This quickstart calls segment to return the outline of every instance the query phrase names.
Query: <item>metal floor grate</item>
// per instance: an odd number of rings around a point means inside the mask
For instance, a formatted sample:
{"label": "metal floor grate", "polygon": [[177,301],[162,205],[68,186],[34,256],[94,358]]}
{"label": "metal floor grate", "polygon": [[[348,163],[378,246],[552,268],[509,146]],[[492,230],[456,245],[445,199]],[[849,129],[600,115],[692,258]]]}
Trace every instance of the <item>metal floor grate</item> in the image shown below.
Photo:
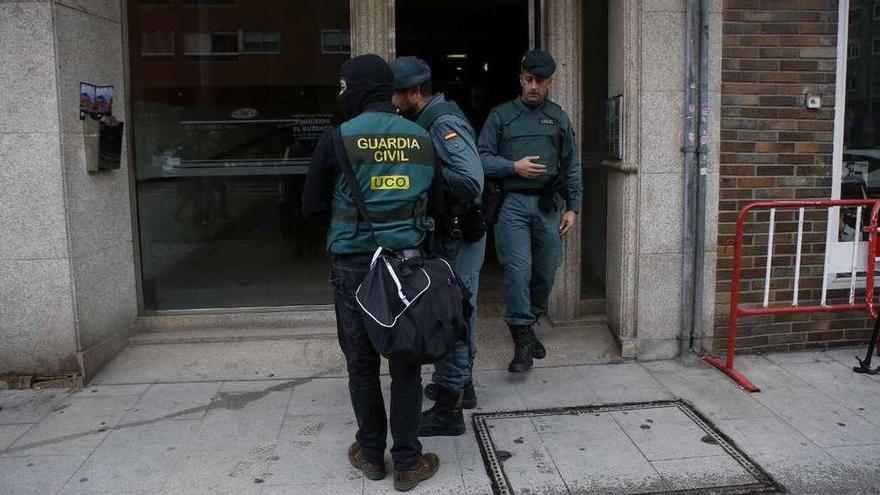
{"label": "metal floor grate", "polygon": [[[583,406],[473,414],[472,422],[486,470],[491,480],[494,493],[498,495],[519,495],[535,492],[531,489],[523,489],[521,494],[517,491],[517,487],[513,486],[503,464],[511,454],[496,449],[497,441],[492,437],[493,422],[516,419],[561,416],[623,412],[665,408],[676,408],[707,434],[702,440],[707,443],[715,443],[725,451],[753,480],[747,483],[729,484],[717,486],[679,487],[666,490],[651,489],[641,490],[636,487],[620,487],[627,493],[652,494],[700,494],[729,495],[767,493],[778,493],[786,491],[767,472],[739,448],[725,435],[692,406],[683,400],[666,400],[649,402]],[[551,493],[583,493],[583,490],[574,490],[566,487]]]}

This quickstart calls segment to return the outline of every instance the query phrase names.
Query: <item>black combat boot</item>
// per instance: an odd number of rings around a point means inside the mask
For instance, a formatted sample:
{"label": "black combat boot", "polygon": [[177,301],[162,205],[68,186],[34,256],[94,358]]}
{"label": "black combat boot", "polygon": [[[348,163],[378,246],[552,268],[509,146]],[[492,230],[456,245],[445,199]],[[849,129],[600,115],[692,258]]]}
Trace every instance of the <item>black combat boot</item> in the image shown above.
{"label": "black combat boot", "polygon": [[462,394],[457,394],[445,387],[437,386],[436,391],[437,399],[433,407],[421,413],[419,432],[419,437],[440,436],[458,436],[464,434],[466,430],[462,410]]}
{"label": "black combat boot", "polygon": [[[474,386],[472,381],[468,381],[465,385],[463,392],[462,405],[463,409],[468,410],[476,408],[477,402]],[[440,386],[434,383],[426,385],[424,393],[426,398],[435,401],[437,400],[437,391]]]}
{"label": "black combat boot", "polygon": [[477,404],[477,400],[474,386],[472,381],[466,382],[463,392],[462,405],[463,409],[472,409],[476,408]]}
{"label": "black combat boot", "polygon": [[527,326],[518,326],[510,325],[510,332],[515,344],[515,351],[513,360],[509,363],[508,371],[513,373],[518,372],[523,372],[529,370],[533,364],[533,360],[532,339]]}
{"label": "black combat boot", "polygon": [[537,337],[535,332],[533,326],[528,327],[532,345],[532,355],[534,359],[544,359],[546,355],[546,350],[544,346]]}

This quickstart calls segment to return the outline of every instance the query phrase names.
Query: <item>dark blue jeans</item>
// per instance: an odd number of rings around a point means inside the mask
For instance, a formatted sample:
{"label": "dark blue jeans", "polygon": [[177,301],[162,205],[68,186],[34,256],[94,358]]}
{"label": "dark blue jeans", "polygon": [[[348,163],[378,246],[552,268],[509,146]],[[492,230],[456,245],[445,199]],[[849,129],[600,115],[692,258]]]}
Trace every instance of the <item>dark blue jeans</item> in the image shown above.
{"label": "dark blue jeans", "polygon": [[[355,299],[355,292],[369,270],[371,255],[334,257],[331,279],[333,285],[339,344],[345,356],[349,377],[349,387],[352,404],[358,424],[357,440],[364,454],[371,462],[383,463],[388,428],[380,381],[380,357],[370,341]],[[389,364],[391,380],[390,420],[392,437],[394,442],[391,453],[395,471],[411,470],[421,454],[422,446],[418,438],[418,432],[422,401],[420,366],[402,363],[391,360]]]}

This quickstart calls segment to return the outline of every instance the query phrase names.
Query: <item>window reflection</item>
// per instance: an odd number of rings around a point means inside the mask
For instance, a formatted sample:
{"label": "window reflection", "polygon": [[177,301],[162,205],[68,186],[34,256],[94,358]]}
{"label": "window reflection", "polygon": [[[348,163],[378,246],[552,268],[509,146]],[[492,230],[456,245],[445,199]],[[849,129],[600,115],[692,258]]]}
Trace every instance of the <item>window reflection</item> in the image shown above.
{"label": "window reflection", "polygon": [[129,15],[132,117],[145,310],[310,304],[331,302],[322,233],[306,225],[299,211],[302,184],[312,150],[323,131],[331,125],[338,88],[338,71],[350,51],[348,0],[248,0],[129,0]]}
{"label": "window reflection", "polygon": [[[880,98],[880,23],[877,2],[873,0],[855,0],[850,4],[849,21],[849,37],[847,45],[847,69],[843,161],[841,169],[841,199],[863,199],[880,197],[880,134],[880,120],[875,108]],[[856,209],[841,208],[838,235],[838,241],[853,241],[856,237]],[[864,208],[860,225],[864,226],[869,219],[870,211]],[[864,12],[868,13],[871,17],[864,16]]]}

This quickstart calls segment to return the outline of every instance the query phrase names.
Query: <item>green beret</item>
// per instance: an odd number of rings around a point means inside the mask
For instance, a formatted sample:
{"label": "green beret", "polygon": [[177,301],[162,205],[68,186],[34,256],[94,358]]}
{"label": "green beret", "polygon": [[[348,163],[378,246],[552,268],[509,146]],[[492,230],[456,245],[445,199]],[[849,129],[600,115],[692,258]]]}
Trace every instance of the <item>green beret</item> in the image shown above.
{"label": "green beret", "polygon": [[548,78],[552,76],[556,68],[556,63],[550,54],[543,50],[534,49],[536,50],[529,50],[523,57],[521,65],[523,70],[540,78]]}
{"label": "green beret", "polygon": [[398,58],[390,63],[394,76],[394,90],[399,91],[417,86],[431,79],[431,70],[427,63],[416,57],[408,56]]}

